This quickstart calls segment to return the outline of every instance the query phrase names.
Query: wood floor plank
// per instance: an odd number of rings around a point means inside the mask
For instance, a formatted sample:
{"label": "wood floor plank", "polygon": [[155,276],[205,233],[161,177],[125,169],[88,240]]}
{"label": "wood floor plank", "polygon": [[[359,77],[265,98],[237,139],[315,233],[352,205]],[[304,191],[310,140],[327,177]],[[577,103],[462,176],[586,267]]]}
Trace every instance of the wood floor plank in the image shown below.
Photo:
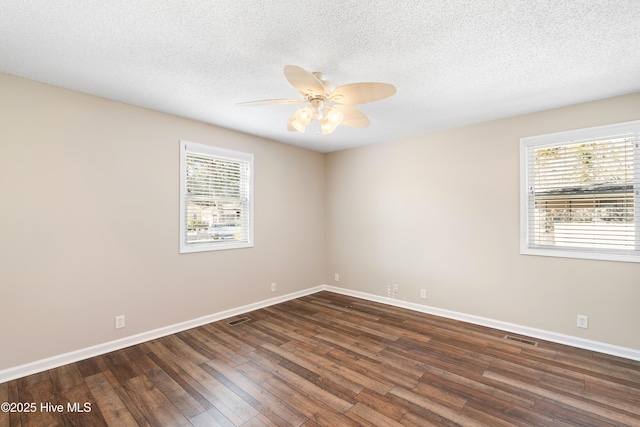
{"label": "wood floor plank", "polygon": [[207,331],[198,329],[193,329],[186,332],[188,335],[198,342],[200,346],[207,348],[212,354],[212,358],[222,359],[231,364],[236,365],[244,363],[247,359],[239,353],[229,349],[211,337]]}
{"label": "wood floor plank", "polygon": [[[28,412],[17,413],[21,421],[21,425],[25,427],[36,426],[64,426],[64,421],[62,415],[62,411],[57,410],[54,412],[49,409],[42,409],[43,407],[48,408],[52,405],[57,406],[61,403],[55,393],[54,387],[51,381],[40,381],[19,389],[19,398],[10,397],[10,401],[28,404],[35,403],[35,411],[32,407]],[[14,420],[11,420],[12,425]]]}
{"label": "wood floor plank", "polygon": [[160,359],[165,361],[169,361],[174,359],[179,356],[164,345],[162,339],[157,339],[141,344],[149,350],[147,351],[154,354]]}
{"label": "wood floor plank", "polygon": [[256,409],[262,413],[268,412],[273,413],[279,418],[283,419],[287,425],[302,425],[307,419],[306,417],[293,409],[288,404],[265,390],[256,383],[235,369],[217,360],[212,360],[206,363],[221,374],[229,381],[234,384],[249,395],[258,402]]}
{"label": "wood floor plank", "polygon": [[[179,333],[175,335],[188,346],[192,349],[189,354],[184,352],[178,352],[189,358],[190,358],[195,354],[199,355],[192,359],[195,363],[203,363],[207,360],[215,358],[216,354],[208,348],[205,343],[202,343],[192,336],[189,331]],[[200,362],[198,360],[198,358],[205,358]]]}
{"label": "wood floor plank", "polygon": [[171,335],[166,337],[165,338],[164,345],[174,353],[178,355],[183,356],[193,361],[194,363],[199,364],[207,362],[210,358],[199,352],[188,344],[177,335]]}
{"label": "wood floor plank", "polygon": [[190,419],[191,424],[195,427],[209,427],[230,426],[234,426],[231,422],[227,420],[226,422],[220,423],[213,417],[211,416],[209,412],[204,412]]}
{"label": "wood floor plank", "polygon": [[513,418],[510,413],[510,411],[499,413],[488,411],[484,408],[479,409],[471,405],[467,405],[462,412],[462,414],[483,424],[493,427],[504,427],[527,426],[532,426],[549,427],[553,426],[554,419],[547,418],[543,421],[537,420],[528,420]]}
{"label": "wood floor plank", "polygon": [[[536,347],[504,339],[507,332],[324,291],[246,313],[250,320],[233,326],[224,320],[0,384],[0,401],[45,404],[65,404],[65,412],[49,411],[0,413],[0,427],[48,426],[246,426],[304,426],[308,427],[363,426],[459,426],[640,427],[640,362],[539,340]],[[91,412],[68,411],[66,405],[90,403]]]}
{"label": "wood floor plank", "polygon": [[268,321],[262,320],[260,321],[260,325],[267,330],[282,337],[287,337],[286,343],[292,340],[302,343],[310,345],[316,348],[316,351],[321,351],[325,353],[334,349],[334,346],[322,342],[318,340],[295,331],[290,331],[290,326],[281,322],[276,319],[269,319]]}
{"label": "wood floor plank", "polygon": [[51,379],[50,374],[52,370],[48,371],[37,373],[20,378],[14,383],[19,388],[26,387],[45,381],[50,381]]}
{"label": "wood floor plank", "polygon": [[585,399],[577,398],[565,393],[550,390],[534,384],[527,383],[519,379],[515,379],[507,376],[501,373],[497,373],[491,370],[487,370],[484,374],[485,377],[506,385],[537,395],[546,400],[553,401],[560,405],[566,405],[583,412],[592,414],[593,416],[606,421],[612,421],[621,425],[632,425],[638,421],[638,418],[623,412],[612,410],[613,408]]}
{"label": "wood floor plank", "polygon": [[[9,394],[8,390],[9,382],[0,383],[0,403],[9,402]],[[9,412],[2,410],[0,413],[0,426],[10,426]]]}
{"label": "wood floor plank", "polygon": [[66,426],[80,426],[85,425],[95,427],[106,427],[108,426],[95,398],[93,396],[84,380],[81,384],[73,388],[69,388],[57,393],[58,401],[64,405],[63,419]]}
{"label": "wood floor plank", "polygon": [[273,334],[268,331],[266,332],[261,330],[259,320],[254,322],[250,322],[246,324],[240,324],[228,330],[229,334],[248,343],[256,348],[267,342],[272,343],[276,345],[280,345],[285,343],[289,340],[287,336],[280,335],[280,339],[277,334]]}
{"label": "wood floor plank", "polygon": [[574,426],[587,427],[613,427],[630,426],[634,427],[639,424],[622,424],[601,419],[596,418],[587,413],[577,411],[573,408],[567,405],[559,404],[555,402],[542,400],[536,403],[536,410],[541,412],[553,418],[554,422],[553,425],[554,427],[558,425],[576,427]]}
{"label": "wood floor plank", "polygon": [[180,412],[176,406],[159,390],[147,376],[143,375],[128,380],[123,387],[131,399],[140,410],[151,425],[166,426],[188,426],[190,423]]}
{"label": "wood floor plank", "polygon": [[362,426],[373,427],[404,427],[400,423],[376,411],[376,410],[361,403],[356,403],[345,415]]}
{"label": "wood floor plank", "polygon": [[389,342],[397,340],[403,334],[398,329],[389,332],[389,328],[385,328],[384,325],[380,325],[377,319],[373,321],[369,319],[358,319],[358,323],[354,323],[352,316],[347,316],[343,318],[337,317],[327,313],[318,313],[311,318],[314,320],[320,322],[328,326],[333,330],[338,330],[345,333],[353,333],[361,337],[366,337],[375,341],[382,340]]}
{"label": "wood floor plank", "polygon": [[296,373],[280,365],[265,355],[266,351],[264,352],[257,351],[249,355],[255,362],[275,373],[280,378],[290,383],[307,395],[341,413],[346,412],[353,404],[339,397],[334,395]]}
{"label": "wood floor plank", "polygon": [[382,341],[373,339],[359,335],[355,331],[337,330],[330,331],[326,331],[316,336],[317,339],[325,341],[337,347],[341,347],[366,357],[372,357],[384,349],[388,345]]}
{"label": "wood floor plank", "polygon": [[163,370],[159,369],[147,373],[148,377],[159,390],[169,399],[183,415],[185,418],[190,419],[206,411],[206,409],[195,400],[189,393],[185,393],[183,388],[169,376],[169,374]]}
{"label": "wood floor plank", "polygon": [[377,372],[369,371],[366,366],[366,361],[359,360],[352,355],[338,350],[334,350],[328,354],[326,358],[317,360],[323,368],[342,376],[362,386],[381,394],[385,394],[394,387],[393,381],[389,381]]}
{"label": "wood floor plank", "polygon": [[411,343],[405,343],[401,346],[389,346],[388,350],[393,351],[407,358],[413,358],[423,366],[429,367],[433,366],[446,371],[451,372],[470,378],[480,377],[489,364],[476,358],[474,354],[464,354],[456,350],[449,352],[449,349],[438,344],[436,339],[430,341],[430,346],[428,347]]}
{"label": "wood floor plank", "polygon": [[102,373],[99,373],[85,378],[85,381],[101,412],[106,423],[110,427],[120,426],[127,427],[132,427],[138,425],[136,421],[112,387],[111,384]]}
{"label": "wood floor plank", "polygon": [[280,425],[275,423],[271,420],[271,419],[261,414],[244,424],[243,425],[242,427],[277,427]]}
{"label": "wood floor plank", "polygon": [[436,384],[443,390],[453,391],[467,398],[467,400],[478,400],[484,403],[489,402],[491,398],[503,401],[508,405],[531,409],[535,406],[535,399],[506,392],[502,390],[482,382],[482,378],[469,378],[434,367],[427,367],[425,374],[421,381],[425,381],[431,384]]}
{"label": "wood floor plank", "polygon": [[265,368],[250,360],[244,364],[235,367],[234,369],[256,383],[259,384],[274,376],[274,373]]}
{"label": "wood floor plank", "polygon": [[[144,415],[145,409],[138,407],[136,403],[127,392],[124,386],[120,386],[114,389],[114,391],[118,397],[125,406],[131,416],[139,426],[146,426],[144,427],[152,426],[149,421]],[[109,372],[105,372],[105,378],[109,378]],[[110,384],[114,383],[110,380],[109,380]]]}
{"label": "wood floor plank", "polygon": [[155,361],[150,357],[150,354],[145,354],[140,357],[133,359],[131,363],[135,364],[135,365],[142,373],[146,374],[151,371],[159,369],[159,367]]}
{"label": "wood floor plank", "polygon": [[[273,324],[279,325],[283,327],[288,331],[286,335],[293,333],[291,336],[301,335],[306,337],[311,338],[318,334],[322,326],[317,324],[311,317],[307,317],[287,310],[284,305],[274,305],[276,306],[265,307],[261,312],[260,320],[267,321]],[[299,341],[304,341],[302,338],[296,337]]]}
{"label": "wood floor plank", "polygon": [[459,427],[460,425],[449,421],[445,419],[440,419],[436,421],[432,420],[433,419],[423,417],[415,413],[410,412],[405,415],[401,421],[401,424],[406,427]]}
{"label": "wood floor plank", "polygon": [[290,343],[282,346],[276,346],[265,344],[265,348],[286,359],[317,375],[317,381],[322,382],[323,378],[344,390],[350,395],[355,395],[361,392],[365,386],[347,378],[356,375],[347,375],[343,372],[336,372],[328,359],[318,356],[311,352],[299,351],[295,345]]}
{"label": "wood floor plank", "polygon": [[182,390],[182,393],[189,396],[198,403],[201,407],[207,411],[214,407],[211,403],[203,394],[198,391],[198,388],[204,389],[192,378],[181,369],[176,369],[174,365],[161,360],[154,355],[148,356],[155,362],[160,369],[161,369],[179,385]]}
{"label": "wood floor plank", "polygon": [[374,354],[369,357],[366,357],[347,350],[337,349],[327,355],[329,360],[342,368],[349,366],[348,369],[359,373],[360,378],[364,377],[369,378],[369,382],[375,381],[380,386],[370,387],[374,390],[382,394],[380,387],[389,390],[396,385],[402,385],[406,387],[411,388],[418,384],[418,378],[413,371],[409,374],[403,369],[401,365],[394,367],[387,363],[378,363],[378,357]]}
{"label": "wood floor plank", "polygon": [[585,383],[585,392],[595,396],[604,397],[610,399],[614,399],[626,408],[625,410],[638,414],[640,411],[640,388],[636,389],[629,388],[628,386],[621,385],[609,382],[604,384],[600,382],[594,383],[588,380]]}
{"label": "wood floor plank", "polygon": [[510,402],[496,398],[491,395],[482,394],[478,395],[469,396],[468,401],[460,413],[487,423],[491,425],[498,424],[549,426],[553,424],[553,418],[547,415],[540,413],[533,408],[528,408],[516,405]]}
{"label": "wood floor plank", "polygon": [[409,411],[409,409],[393,401],[386,396],[378,394],[371,390],[366,389],[359,393],[356,397],[357,402],[365,405],[373,409],[377,412],[395,421],[400,421]]}
{"label": "wood floor plank", "polygon": [[358,424],[324,403],[320,400],[309,398],[306,392],[300,390],[287,381],[275,377],[269,379],[262,383],[263,387],[276,396],[290,405],[305,416],[319,425],[324,426],[357,426]]}
{"label": "wood floor plank", "polygon": [[69,364],[51,370],[50,373],[51,380],[55,392],[60,392],[77,386],[83,384],[84,380],[76,364]]}
{"label": "wood floor plank", "polygon": [[467,403],[467,399],[463,396],[456,393],[437,386],[437,384],[432,385],[427,383],[428,379],[423,379],[418,385],[411,390],[413,392],[422,395],[429,396],[429,399],[434,402],[450,408],[458,412],[462,410]]}
{"label": "wood floor plank", "polygon": [[83,378],[85,378],[108,370],[109,369],[105,362],[103,358],[99,357],[94,357],[77,362],[75,362]]}
{"label": "wood floor plank", "polygon": [[620,391],[621,395],[635,401],[640,400],[640,385],[629,384],[628,379],[611,376],[607,377],[598,372],[585,370],[578,366],[568,360],[562,362],[558,361],[555,357],[550,359],[541,358],[539,352],[524,354],[515,356],[502,354],[500,358],[496,358],[492,364],[495,368],[509,366],[516,370],[523,371],[538,372],[542,374],[542,381],[548,381],[552,378],[561,378],[569,382],[573,382],[575,386],[581,389],[585,389],[590,386],[601,389],[605,389],[610,392],[603,395],[610,394],[616,390]]}
{"label": "wood floor plank", "polygon": [[115,354],[110,353],[104,356],[104,362],[109,368],[105,375],[113,384],[114,388],[118,388],[126,383],[130,379],[143,375],[143,373],[135,363],[127,356],[123,357],[125,354],[121,352],[114,352]]}
{"label": "wood floor plank", "polygon": [[421,395],[410,390],[405,389],[401,387],[394,387],[390,392],[391,395],[414,405],[415,407],[423,409],[437,415],[442,418],[458,424],[471,427],[479,427],[490,426],[478,420],[461,414],[456,410],[444,405],[432,401],[430,396]]}
{"label": "wood floor plank", "polygon": [[239,339],[228,333],[227,333],[233,326],[218,324],[207,324],[202,326],[202,329],[208,333],[221,344],[225,346],[229,349],[239,354],[245,354],[255,350],[255,347]]}
{"label": "wood floor plank", "polygon": [[235,424],[238,425],[256,416],[259,412],[221,383],[200,366],[195,364],[189,360],[184,358],[180,358],[170,362],[183,371],[199,384],[199,388],[204,396],[226,417]]}
{"label": "wood floor plank", "polygon": [[[477,381],[472,380],[449,373],[441,371],[436,373],[427,371],[421,381],[428,384],[434,390],[426,389],[421,385],[412,391],[428,396],[433,400],[446,406],[450,404],[446,394],[454,396],[453,403],[458,399],[464,399],[464,404],[459,410],[464,415],[469,415],[473,418],[494,425],[552,425],[554,420],[549,417],[542,415],[533,409],[535,404],[534,399],[526,399],[500,390]],[[448,392],[438,397],[438,392]]]}

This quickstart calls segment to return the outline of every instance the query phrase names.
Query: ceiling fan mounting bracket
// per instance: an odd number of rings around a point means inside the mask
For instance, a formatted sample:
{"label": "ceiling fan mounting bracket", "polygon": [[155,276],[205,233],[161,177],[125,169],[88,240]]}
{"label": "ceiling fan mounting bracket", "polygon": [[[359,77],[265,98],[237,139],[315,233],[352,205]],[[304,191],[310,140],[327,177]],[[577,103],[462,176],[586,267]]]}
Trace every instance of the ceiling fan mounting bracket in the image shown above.
{"label": "ceiling fan mounting bracket", "polygon": [[318,96],[314,96],[316,97],[311,98],[309,102],[310,102],[311,106],[314,111],[313,118],[316,120],[320,120],[322,119],[324,115],[325,101],[326,101],[324,97]]}

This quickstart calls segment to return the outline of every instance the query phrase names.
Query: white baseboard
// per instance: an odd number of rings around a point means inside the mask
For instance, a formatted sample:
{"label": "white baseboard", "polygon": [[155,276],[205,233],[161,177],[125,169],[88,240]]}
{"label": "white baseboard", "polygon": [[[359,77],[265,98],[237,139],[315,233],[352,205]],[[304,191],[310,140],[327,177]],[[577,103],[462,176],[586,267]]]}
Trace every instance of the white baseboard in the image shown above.
{"label": "white baseboard", "polygon": [[319,286],[258,302],[223,311],[195,319],[168,326],[82,349],[6,369],[0,371],[0,384],[9,381],[54,368],[124,348],[207,324],[236,316],[252,311],[325,290],[325,285]]}
{"label": "white baseboard", "polygon": [[634,360],[640,361],[640,350],[617,346],[605,343],[538,329],[482,317],[399,300],[338,287],[325,285],[324,290],[358,298],[404,308],[411,310],[475,324],[552,342]]}
{"label": "white baseboard", "polygon": [[496,320],[409,302],[328,285],[322,285],[262,301],[223,311],[195,319],[93,346],[6,369],[0,371],[0,384],[5,382],[117,350],[214,322],[240,315],[252,311],[308,295],[324,290],[348,296],[381,303],[424,313],[466,322],[575,347],[638,361],[640,361],[640,351],[632,349],[528,327]]}

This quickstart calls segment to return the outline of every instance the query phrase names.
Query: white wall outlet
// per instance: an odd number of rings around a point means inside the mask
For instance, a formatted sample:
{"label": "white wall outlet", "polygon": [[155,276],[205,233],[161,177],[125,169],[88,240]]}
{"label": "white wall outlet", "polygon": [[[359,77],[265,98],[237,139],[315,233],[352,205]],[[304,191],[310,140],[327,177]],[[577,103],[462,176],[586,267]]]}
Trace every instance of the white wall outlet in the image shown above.
{"label": "white wall outlet", "polygon": [[334,279],[337,283],[338,282],[340,281],[340,277],[338,273],[335,273],[334,275]]}
{"label": "white wall outlet", "polygon": [[276,283],[272,283],[271,286],[271,292],[275,292],[276,290]]}
{"label": "white wall outlet", "polygon": [[426,299],[427,295],[426,297],[426,289],[421,289],[420,292],[420,298],[422,299]]}
{"label": "white wall outlet", "polygon": [[393,292],[393,293],[397,293],[399,292],[399,288],[398,284],[392,284]]}
{"label": "white wall outlet", "polygon": [[120,315],[115,317],[115,329],[120,329],[125,327],[125,315]]}
{"label": "white wall outlet", "polygon": [[588,316],[584,315],[578,315],[577,318],[577,327],[582,328],[588,328]]}

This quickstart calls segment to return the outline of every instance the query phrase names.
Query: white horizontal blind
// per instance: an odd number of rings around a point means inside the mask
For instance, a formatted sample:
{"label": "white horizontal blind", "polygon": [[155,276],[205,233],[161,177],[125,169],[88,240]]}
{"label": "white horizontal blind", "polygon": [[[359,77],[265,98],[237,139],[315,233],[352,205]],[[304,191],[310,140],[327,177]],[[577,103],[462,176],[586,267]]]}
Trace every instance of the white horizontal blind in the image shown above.
{"label": "white horizontal blind", "polygon": [[638,132],[631,132],[603,137],[540,145],[532,144],[527,147],[527,214],[528,242],[529,248],[542,248],[550,250],[568,250],[581,252],[640,255],[640,196]]}
{"label": "white horizontal blind", "polygon": [[245,153],[234,152],[196,144],[183,142],[184,146],[182,175],[183,189],[181,216],[183,230],[182,237],[184,247],[191,247],[193,251],[219,249],[250,246],[252,242],[251,188],[252,156]]}

